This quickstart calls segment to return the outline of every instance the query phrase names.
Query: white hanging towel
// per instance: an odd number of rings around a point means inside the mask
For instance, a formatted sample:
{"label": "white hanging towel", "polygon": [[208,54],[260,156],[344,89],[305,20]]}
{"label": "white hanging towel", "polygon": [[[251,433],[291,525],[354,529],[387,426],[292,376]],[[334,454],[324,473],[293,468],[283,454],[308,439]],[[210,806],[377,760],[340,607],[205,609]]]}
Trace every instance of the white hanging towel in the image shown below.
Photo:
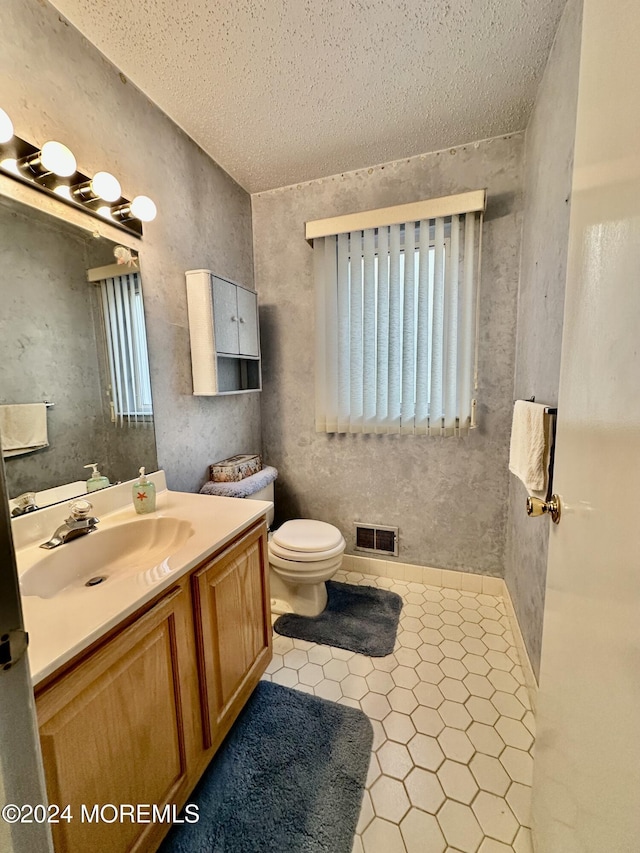
{"label": "white hanging towel", "polygon": [[33,404],[22,404],[0,405],[0,433],[4,458],[25,454],[48,446],[47,419],[47,409],[45,403],[35,403]]}
{"label": "white hanging towel", "polygon": [[547,462],[548,455],[547,426],[548,417],[545,413],[545,405],[522,400],[517,400],[514,406],[510,448],[509,470],[521,480],[530,492],[546,492],[548,467]]}

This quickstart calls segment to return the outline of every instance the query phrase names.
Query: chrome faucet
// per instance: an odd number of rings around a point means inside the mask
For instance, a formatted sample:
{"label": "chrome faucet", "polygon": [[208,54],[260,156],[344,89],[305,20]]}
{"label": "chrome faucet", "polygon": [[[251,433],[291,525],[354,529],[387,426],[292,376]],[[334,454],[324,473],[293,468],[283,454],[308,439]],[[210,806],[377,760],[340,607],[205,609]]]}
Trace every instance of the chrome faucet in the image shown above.
{"label": "chrome faucet", "polygon": [[17,517],[36,510],[38,509],[35,499],[35,492],[31,491],[22,494],[15,499],[16,504],[11,514],[12,517]]}
{"label": "chrome faucet", "polygon": [[57,528],[50,540],[40,545],[41,548],[48,549],[52,549],[95,530],[98,523],[99,519],[90,515],[93,506],[88,500],[80,499],[70,503],[70,509],[71,513],[64,523]]}

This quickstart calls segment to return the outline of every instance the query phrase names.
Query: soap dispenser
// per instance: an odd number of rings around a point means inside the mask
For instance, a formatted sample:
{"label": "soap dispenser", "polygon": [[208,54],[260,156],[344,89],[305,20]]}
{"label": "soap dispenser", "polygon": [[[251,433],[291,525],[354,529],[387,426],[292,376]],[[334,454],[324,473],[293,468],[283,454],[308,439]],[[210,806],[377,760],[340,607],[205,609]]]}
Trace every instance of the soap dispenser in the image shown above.
{"label": "soap dispenser", "polygon": [[139,469],[140,478],[134,482],[132,489],[133,502],[135,510],[139,514],[144,514],[154,512],[156,508],[156,495],[155,484],[147,479],[145,472],[145,467]]}
{"label": "soap dispenser", "polygon": [[101,474],[98,469],[98,463],[91,463],[82,467],[87,468],[92,468],[93,470],[91,476],[86,482],[87,492],[91,492],[105,488],[111,485],[109,479]]}

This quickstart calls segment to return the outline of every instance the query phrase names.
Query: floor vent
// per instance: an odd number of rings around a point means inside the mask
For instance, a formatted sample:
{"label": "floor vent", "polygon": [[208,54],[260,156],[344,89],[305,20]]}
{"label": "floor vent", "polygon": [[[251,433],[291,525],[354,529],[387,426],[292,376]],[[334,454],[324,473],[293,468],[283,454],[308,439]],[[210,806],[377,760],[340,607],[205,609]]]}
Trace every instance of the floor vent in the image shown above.
{"label": "floor vent", "polygon": [[358,522],[354,525],[356,529],[355,546],[354,550],[358,551],[365,552],[398,556],[398,528],[379,525],[369,525]]}

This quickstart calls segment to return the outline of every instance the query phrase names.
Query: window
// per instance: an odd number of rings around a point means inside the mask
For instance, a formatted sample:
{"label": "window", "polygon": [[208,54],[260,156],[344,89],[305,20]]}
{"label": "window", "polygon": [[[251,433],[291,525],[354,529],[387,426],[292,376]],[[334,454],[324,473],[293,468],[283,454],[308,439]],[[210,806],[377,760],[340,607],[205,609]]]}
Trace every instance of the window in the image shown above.
{"label": "window", "polygon": [[[431,217],[424,207],[419,219],[339,232],[334,229],[356,215],[306,224],[335,232],[313,237],[316,292],[316,429],[328,432],[398,433],[436,435],[461,435],[474,425],[475,393],[477,273],[480,237],[479,210]],[[385,210],[362,215],[378,214],[384,218]],[[448,198],[458,200],[475,194]]]}
{"label": "window", "polygon": [[137,272],[100,280],[100,287],[110,381],[112,420],[120,425],[151,422],[152,417],[152,404],[147,345],[140,277]]}

